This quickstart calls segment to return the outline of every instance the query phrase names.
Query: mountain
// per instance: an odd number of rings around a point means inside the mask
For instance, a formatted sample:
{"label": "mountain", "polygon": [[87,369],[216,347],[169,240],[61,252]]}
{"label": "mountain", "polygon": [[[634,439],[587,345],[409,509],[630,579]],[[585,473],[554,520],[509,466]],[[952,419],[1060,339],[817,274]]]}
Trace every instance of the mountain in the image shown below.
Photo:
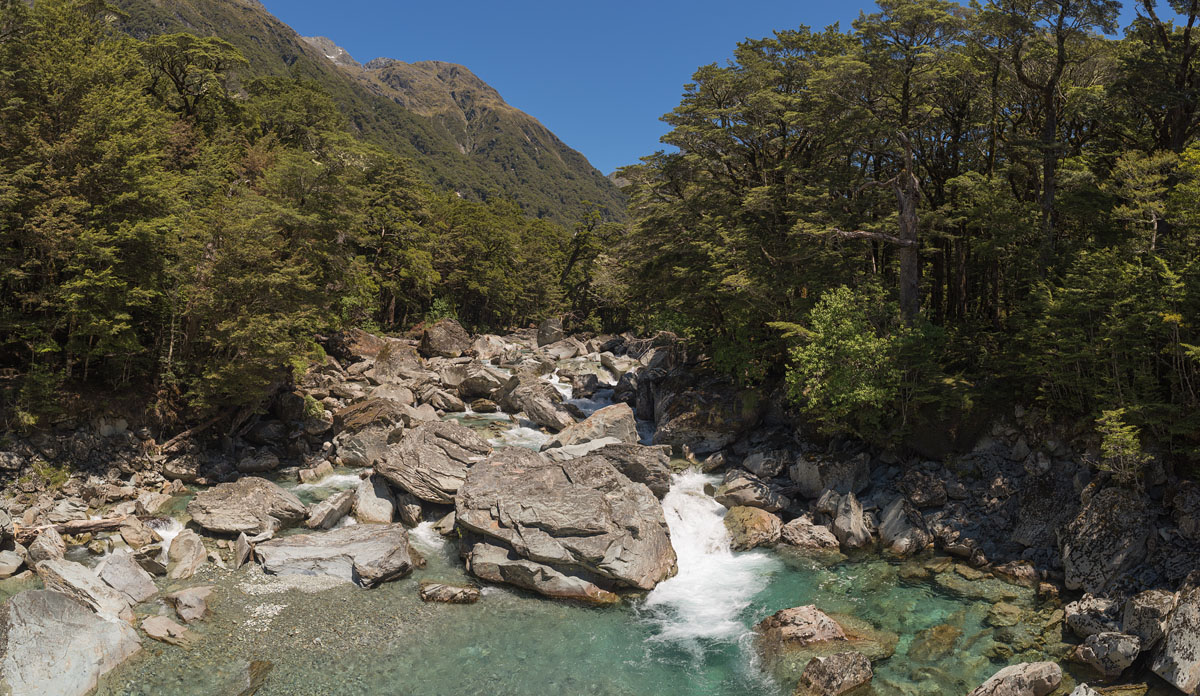
{"label": "mountain", "polygon": [[598,205],[607,219],[624,219],[624,195],[580,153],[570,148],[535,118],[507,104],[498,92],[461,65],[434,61],[410,63],[380,58],[363,65],[327,37],[303,37],[272,15],[256,0],[116,0],[122,29],[137,37],[182,31],[218,36],[232,43],[249,59],[251,74],[292,76],[316,81],[336,100],[359,137],[414,160],[432,185],[473,199],[499,195],[515,199],[527,214],[569,224],[580,218],[588,202]]}

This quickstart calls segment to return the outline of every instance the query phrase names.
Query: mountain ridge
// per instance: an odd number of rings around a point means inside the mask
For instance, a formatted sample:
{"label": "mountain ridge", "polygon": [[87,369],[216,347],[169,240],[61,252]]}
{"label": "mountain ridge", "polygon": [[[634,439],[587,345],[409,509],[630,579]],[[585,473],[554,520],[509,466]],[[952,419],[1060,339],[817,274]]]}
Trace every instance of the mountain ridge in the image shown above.
{"label": "mountain ridge", "polygon": [[357,136],[413,160],[433,187],[484,201],[497,195],[515,200],[526,214],[572,225],[594,204],[608,220],[624,220],[625,196],[580,153],[572,149],[535,118],[506,103],[500,93],[464,66],[442,61],[405,62],[392,59],[376,59],[363,66],[329,37],[304,37],[270,13],[256,0],[116,0],[115,5],[123,12],[122,29],[137,37],[181,31],[224,38],[246,54],[252,74],[283,75],[316,81],[336,100]]}

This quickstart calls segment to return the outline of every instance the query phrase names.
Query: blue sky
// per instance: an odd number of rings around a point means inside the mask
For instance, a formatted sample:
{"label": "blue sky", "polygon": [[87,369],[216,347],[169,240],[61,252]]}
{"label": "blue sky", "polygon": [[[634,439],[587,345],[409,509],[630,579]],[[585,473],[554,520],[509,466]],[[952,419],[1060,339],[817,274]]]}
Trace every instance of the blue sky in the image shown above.
{"label": "blue sky", "polygon": [[409,62],[433,59],[463,64],[499,91],[509,103],[537,118],[606,174],[662,147],[657,141],[667,130],[658,118],[678,105],[683,86],[698,66],[728,59],[737,41],[804,24],[818,28],[840,21],[845,29],[861,10],[875,7],[873,2],[792,0],[613,0],[597,2],[535,0],[428,2],[397,2],[390,0],[263,0],[265,7],[303,35],[328,36],[362,63],[381,55]]}

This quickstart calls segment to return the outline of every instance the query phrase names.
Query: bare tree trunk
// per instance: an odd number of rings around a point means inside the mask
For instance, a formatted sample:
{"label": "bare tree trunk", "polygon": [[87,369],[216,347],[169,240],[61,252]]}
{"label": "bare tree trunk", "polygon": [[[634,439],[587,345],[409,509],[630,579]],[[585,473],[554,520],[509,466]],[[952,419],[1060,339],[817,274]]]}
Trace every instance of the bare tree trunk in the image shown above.
{"label": "bare tree trunk", "polygon": [[918,238],[918,221],[919,183],[911,168],[912,158],[911,147],[906,144],[906,167],[898,176],[894,185],[899,211],[898,236],[903,242],[898,251],[900,266],[899,289],[901,312],[905,324],[910,326],[916,323],[920,309],[919,287],[920,283],[920,252]]}

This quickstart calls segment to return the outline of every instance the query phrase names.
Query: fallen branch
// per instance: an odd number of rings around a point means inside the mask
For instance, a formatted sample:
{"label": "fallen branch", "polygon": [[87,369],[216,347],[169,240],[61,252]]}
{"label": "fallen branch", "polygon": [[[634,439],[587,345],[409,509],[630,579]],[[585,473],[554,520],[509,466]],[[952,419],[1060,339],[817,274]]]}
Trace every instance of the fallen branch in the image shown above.
{"label": "fallen branch", "polygon": [[834,228],[829,233],[836,237],[844,239],[867,239],[884,242],[900,246],[914,246],[918,243],[914,240],[907,240],[888,234],[877,232],[871,232],[860,230],[848,231]]}
{"label": "fallen branch", "polygon": [[226,414],[222,414],[212,418],[177,435],[161,446],[160,451],[164,452],[168,452],[179,446],[183,441],[207,429],[221,420]]}
{"label": "fallen branch", "polygon": [[19,543],[26,545],[34,540],[44,531],[48,529],[53,529],[60,534],[75,535],[100,531],[110,531],[118,529],[133,517],[132,515],[124,515],[119,517],[94,520],[76,520],[63,523],[25,527],[15,524],[13,528],[13,536]]}

